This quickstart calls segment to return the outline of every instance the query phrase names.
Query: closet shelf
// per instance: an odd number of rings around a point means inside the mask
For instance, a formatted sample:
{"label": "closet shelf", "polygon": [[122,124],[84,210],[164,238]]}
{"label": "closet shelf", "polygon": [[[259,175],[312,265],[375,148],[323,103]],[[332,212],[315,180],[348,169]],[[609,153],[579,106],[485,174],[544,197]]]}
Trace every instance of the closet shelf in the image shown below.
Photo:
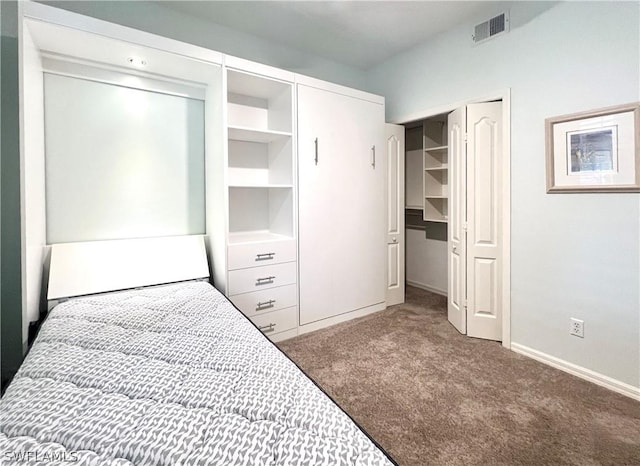
{"label": "closet shelf", "polygon": [[448,220],[445,218],[424,218],[424,221],[433,222],[444,223],[448,223]]}
{"label": "closet shelf", "polygon": [[425,195],[425,199],[448,199],[448,196],[446,195]]}
{"label": "closet shelf", "polygon": [[448,149],[448,145],[442,145],[444,146],[440,146],[425,148],[424,151],[426,152],[430,152],[447,150]]}
{"label": "closet shelf", "polygon": [[421,205],[407,205],[406,204],[405,209],[422,210],[423,210],[423,206]]}
{"label": "closet shelf", "polygon": [[291,137],[293,133],[279,131],[258,129],[254,128],[238,126],[228,126],[228,138],[232,140],[262,143],[269,143],[278,140]]}
{"label": "closet shelf", "polygon": [[293,188],[293,184],[281,184],[259,183],[241,183],[233,182],[228,184],[229,188]]}
{"label": "closet shelf", "polygon": [[433,167],[427,167],[426,166],[425,171],[437,171],[448,170],[448,164],[442,164],[444,165]]}

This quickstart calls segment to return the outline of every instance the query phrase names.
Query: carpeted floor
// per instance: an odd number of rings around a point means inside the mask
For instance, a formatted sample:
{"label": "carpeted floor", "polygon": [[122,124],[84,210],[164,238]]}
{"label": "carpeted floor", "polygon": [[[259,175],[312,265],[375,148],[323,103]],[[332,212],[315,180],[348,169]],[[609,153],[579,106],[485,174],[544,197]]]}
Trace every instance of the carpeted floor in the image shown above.
{"label": "carpeted floor", "polygon": [[446,299],[419,289],[407,287],[407,302],[381,312],[282,342],[278,345],[382,446],[401,465],[640,465],[640,403],[502,348],[500,344],[461,336],[446,320]]}

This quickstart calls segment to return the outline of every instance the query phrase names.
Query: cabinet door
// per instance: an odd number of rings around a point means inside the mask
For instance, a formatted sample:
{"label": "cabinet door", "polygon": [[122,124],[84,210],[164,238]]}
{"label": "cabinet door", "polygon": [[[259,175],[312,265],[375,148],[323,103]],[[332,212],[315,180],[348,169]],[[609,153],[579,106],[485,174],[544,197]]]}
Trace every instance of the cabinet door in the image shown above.
{"label": "cabinet door", "polygon": [[339,117],[338,107],[330,94],[298,84],[298,142],[299,198],[299,258],[300,324],[312,322],[322,318],[329,311],[334,308],[332,288],[335,259],[339,238],[332,219],[335,215],[334,206],[334,189],[338,189],[338,184],[335,179],[340,169],[336,153],[334,132],[340,131],[341,127],[334,127],[334,119]]}
{"label": "cabinet door", "polygon": [[384,174],[386,161],[384,155],[384,109],[382,105],[310,87],[298,85],[299,220],[300,323],[304,324],[383,302],[385,298]]}

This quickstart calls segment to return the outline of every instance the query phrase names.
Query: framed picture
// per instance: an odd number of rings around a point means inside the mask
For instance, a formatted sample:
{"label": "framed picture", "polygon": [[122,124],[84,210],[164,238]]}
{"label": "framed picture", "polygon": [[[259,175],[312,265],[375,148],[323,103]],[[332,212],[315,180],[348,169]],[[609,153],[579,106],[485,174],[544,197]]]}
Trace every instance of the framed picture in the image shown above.
{"label": "framed picture", "polygon": [[640,192],[640,102],[546,119],[547,193],[606,192]]}

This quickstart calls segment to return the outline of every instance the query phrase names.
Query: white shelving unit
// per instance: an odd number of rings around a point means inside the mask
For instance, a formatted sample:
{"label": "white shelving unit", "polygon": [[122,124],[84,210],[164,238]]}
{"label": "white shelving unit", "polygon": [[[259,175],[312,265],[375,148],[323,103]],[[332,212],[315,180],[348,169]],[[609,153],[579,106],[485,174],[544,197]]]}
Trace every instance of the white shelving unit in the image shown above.
{"label": "white shelving unit", "polygon": [[218,280],[217,287],[268,336],[276,340],[297,334],[298,319],[296,213],[294,139],[293,75],[290,82],[283,80],[281,74],[262,66],[254,66],[245,62],[248,70],[228,68],[226,72],[227,93],[226,97],[227,123],[226,127],[227,147],[225,188],[226,192],[226,251],[213,260]]}
{"label": "white shelving unit", "polygon": [[448,197],[449,193],[448,172],[447,118],[446,114],[426,119],[423,123],[423,145],[424,149],[423,164],[423,193],[424,197],[423,218],[426,221],[444,223],[448,223]]}
{"label": "white shelving unit", "polygon": [[294,239],[294,205],[292,89],[292,84],[235,70],[227,70],[228,187],[229,191],[229,243],[246,242],[248,237],[258,241],[268,240],[273,236]]}

